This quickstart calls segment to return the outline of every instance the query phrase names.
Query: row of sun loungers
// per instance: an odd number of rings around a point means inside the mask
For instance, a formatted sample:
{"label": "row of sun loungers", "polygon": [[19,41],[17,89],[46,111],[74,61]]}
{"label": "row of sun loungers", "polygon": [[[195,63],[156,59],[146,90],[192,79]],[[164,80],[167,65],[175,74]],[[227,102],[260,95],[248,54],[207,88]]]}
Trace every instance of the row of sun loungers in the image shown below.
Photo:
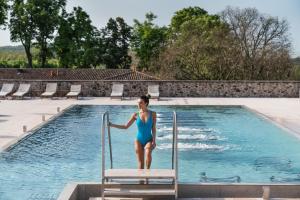
{"label": "row of sun loungers", "polygon": [[[17,91],[13,93],[14,85],[15,84],[3,84],[2,88],[0,92],[0,97],[4,98],[12,94],[12,97],[18,98],[22,98],[27,94],[30,92],[31,85],[29,84],[20,84],[18,89]],[[57,83],[47,83],[45,92],[41,94],[41,97],[53,97],[57,92]],[[113,84],[112,88],[111,97],[112,98],[120,98],[122,101],[123,95],[124,85],[122,84]],[[74,97],[78,98],[81,92],[81,85],[71,85],[70,92],[66,93],[66,97]],[[148,94],[150,94],[152,99],[153,98],[159,100],[159,85],[149,85],[148,88]]]}
{"label": "row of sun loungers", "polygon": [[[20,84],[18,90],[11,95],[16,98],[21,98],[28,93],[29,93],[30,88],[30,84]],[[0,97],[6,97],[12,93],[13,92],[14,84],[3,84],[2,88],[0,92]]]}
{"label": "row of sun loungers", "polygon": [[[0,92],[0,97],[4,98],[12,94],[11,96],[17,98],[22,98],[30,92],[31,85],[29,84],[20,84],[19,87],[16,92],[13,93],[14,85],[15,84],[3,84],[3,85]],[[57,83],[47,83],[45,92],[41,94],[41,97],[53,97],[57,92]],[[81,92],[81,85],[71,85],[70,93],[69,91],[66,95],[66,97],[74,97],[78,98]]]}

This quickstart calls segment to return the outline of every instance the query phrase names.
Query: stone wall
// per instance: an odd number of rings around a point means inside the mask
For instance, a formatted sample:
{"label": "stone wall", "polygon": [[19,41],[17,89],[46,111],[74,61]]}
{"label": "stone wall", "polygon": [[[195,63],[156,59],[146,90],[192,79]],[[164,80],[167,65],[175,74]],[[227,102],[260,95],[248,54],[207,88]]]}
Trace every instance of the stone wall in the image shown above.
{"label": "stone wall", "polygon": [[[69,91],[71,84],[82,84],[82,96],[105,97],[110,96],[112,83],[124,83],[124,97],[136,97],[147,93],[147,86],[151,84],[159,84],[160,96],[163,97],[299,97],[300,81],[173,81],[161,80],[157,81],[155,80],[147,81],[149,80],[129,81],[130,80],[122,81],[100,81],[98,80],[94,81],[53,81],[58,83],[58,92],[57,96],[64,96]],[[29,83],[32,85],[31,94],[33,96],[39,96],[45,89],[46,83],[51,81],[31,80],[0,80],[0,86],[1,88],[3,83],[15,83],[15,91],[20,83]]]}

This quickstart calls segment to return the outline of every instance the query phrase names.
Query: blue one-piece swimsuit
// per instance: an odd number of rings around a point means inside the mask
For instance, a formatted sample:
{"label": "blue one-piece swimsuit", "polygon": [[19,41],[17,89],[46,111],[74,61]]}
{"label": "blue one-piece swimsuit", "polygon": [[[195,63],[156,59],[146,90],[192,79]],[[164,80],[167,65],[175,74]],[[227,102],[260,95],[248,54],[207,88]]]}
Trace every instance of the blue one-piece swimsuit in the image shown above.
{"label": "blue one-piece swimsuit", "polygon": [[143,147],[150,141],[151,141],[153,137],[152,136],[152,132],[151,134],[153,121],[152,118],[152,113],[153,112],[149,111],[149,115],[146,122],[143,122],[140,117],[138,112],[137,115],[137,120],[136,122],[138,131],[136,137],[137,140],[141,143]]}

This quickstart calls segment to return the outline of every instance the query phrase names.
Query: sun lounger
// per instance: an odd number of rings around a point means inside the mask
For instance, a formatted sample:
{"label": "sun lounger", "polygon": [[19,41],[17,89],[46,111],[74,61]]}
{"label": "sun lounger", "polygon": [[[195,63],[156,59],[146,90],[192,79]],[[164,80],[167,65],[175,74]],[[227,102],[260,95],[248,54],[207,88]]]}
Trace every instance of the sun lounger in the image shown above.
{"label": "sun lounger", "polygon": [[76,97],[78,99],[79,94],[80,96],[81,90],[81,85],[71,85],[70,92],[66,94],[66,97]]}
{"label": "sun lounger", "polygon": [[20,84],[18,89],[12,96],[16,98],[21,98],[22,100],[24,96],[29,93],[31,85],[29,84]]}
{"label": "sun lounger", "polygon": [[57,83],[47,83],[45,92],[41,94],[41,97],[53,97],[57,91]]}
{"label": "sun lounger", "polygon": [[112,87],[111,98],[120,98],[122,101],[123,93],[124,85],[122,84],[120,84],[114,83]]}
{"label": "sun lounger", "polygon": [[10,94],[11,93],[12,93],[14,86],[14,84],[10,84],[4,83],[2,86],[0,93],[0,97],[4,98]]}
{"label": "sun lounger", "polygon": [[151,96],[151,98],[159,100],[159,85],[148,85],[148,94],[152,95]]}

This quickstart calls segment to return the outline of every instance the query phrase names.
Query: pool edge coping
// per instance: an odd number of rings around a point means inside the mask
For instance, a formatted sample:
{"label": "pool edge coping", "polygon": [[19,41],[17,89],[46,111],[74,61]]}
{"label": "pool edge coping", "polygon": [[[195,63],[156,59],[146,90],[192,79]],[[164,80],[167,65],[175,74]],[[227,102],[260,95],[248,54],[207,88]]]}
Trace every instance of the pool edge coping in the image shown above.
{"label": "pool edge coping", "polygon": [[269,116],[263,113],[256,110],[257,109],[250,108],[250,107],[245,105],[241,105],[241,107],[249,111],[250,112],[251,112],[258,115],[259,116],[268,121],[272,124],[273,124],[279,128],[285,131],[291,135],[295,136],[299,141],[300,139],[300,135],[296,132],[292,130],[286,126],[282,124],[279,123],[273,119]]}
{"label": "pool edge coping", "polygon": [[63,109],[59,112],[53,115],[46,120],[40,123],[39,123],[33,127],[29,130],[23,133],[19,136],[14,139],[6,144],[4,146],[0,147],[0,153],[7,151],[14,148],[19,142],[21,142],[28,137],[29,137],[34,134],[40,129],[44,127],[44,126],[48,124],[52,121],[56,119],[65,113],[65,112],[78,105],[79,104],[72,104]]}
{"label": "pool edge coping", "polygon": [[[274,196],[272,190],[270,194],[271,198],[299,198],[299,190],[300,184],[293,184],[277,183],[273,184],[255,183],[193,183],[179,182],[179,191],[182,186],[181,195],[185,194],[189,197],[180,197],[183,198],[191,198],[190,196],[194,196],[192,198],[231,198],[262,198],[264,195],[264,187],[270,188],[277,189],[281,190],[279,197]],[[101,192],[102,184],[99,182],[73,182],[66,185],[59,195],[57,200],[78,200],[83,198],[86,199],[90,197],[94,197],[96,193],[96,195],[101,197]],[[113,187],[119,185],[119,183],[113,183],[108,184]],[[199,192],[206,196],[196,196]],[[201,188],[206,188],[205,192],[199,190]],[[130,186],[130,184],[123,184],[123,186]],[[199,191],[194,191],[194,189],[198,189]],[[151,183],[149,187],[153,186]],[[275,194],[279,192],[276,190]],[[164,184],[160,185],[164,187]],[[288,189],[290,191],[285,191]]]}

